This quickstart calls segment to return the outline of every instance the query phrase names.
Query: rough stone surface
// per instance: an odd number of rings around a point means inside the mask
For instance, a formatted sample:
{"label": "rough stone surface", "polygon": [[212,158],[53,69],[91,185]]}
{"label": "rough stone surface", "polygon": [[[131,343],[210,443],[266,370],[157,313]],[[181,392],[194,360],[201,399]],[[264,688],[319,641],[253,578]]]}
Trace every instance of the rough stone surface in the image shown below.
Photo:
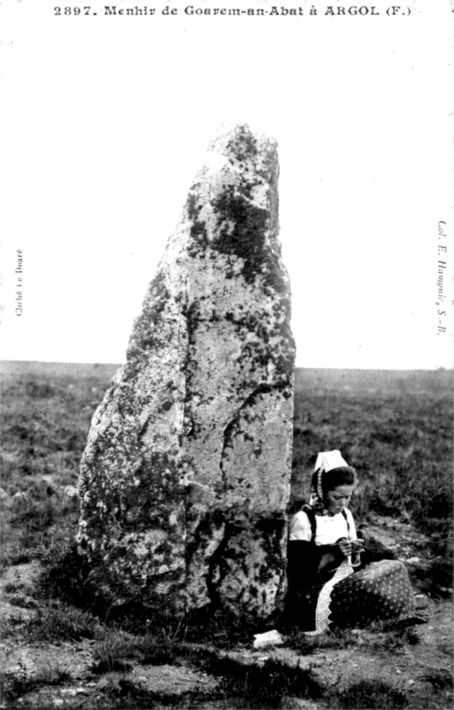
{"label": "rough stone surface", "polygon": [[290,486],[293,403],[294,344],[290,328],[290,292],[278,240],[278,162],[275,142],[243,125],[220,131],[210,147],[206,161],[192,185],[178,227],[168,243],[130,338],[125,366],[119,371],[95,414],[81,466],[80,484],[81,514],[78,543],[94,565],[103,570],[105,583],[127,598],[136,599],[165,613],[182,613],[207,607],[220,609],[257,620],[269,618],[281,604],[285,588],[286,509]]}

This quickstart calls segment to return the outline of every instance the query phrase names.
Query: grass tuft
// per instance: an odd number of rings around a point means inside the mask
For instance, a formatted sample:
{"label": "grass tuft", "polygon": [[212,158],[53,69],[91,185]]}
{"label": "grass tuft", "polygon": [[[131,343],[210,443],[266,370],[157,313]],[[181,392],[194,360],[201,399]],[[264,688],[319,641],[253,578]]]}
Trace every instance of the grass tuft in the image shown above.
{"label": "grass tuft", "polygon": [[323,689],[310,669],[304,669],[299,666],[290,666],[280,660],[272,659],[267,659],[263,665],[246,665],[234,659],[212,654],[207,656],[203,662],[203,667],[205,671],[220,678],[220,686],[223,696],[234,699],[241,699],[241,708],[281,708],[290,697],[319,699],[323,694]]}
{"label": "grass tuft", "polygon": [[93,649],[93,672],[98,674],[118,672],[128,672],[132,670],[132,662],[135,656],[137,661],[137,655],[135,652],[133,639],[121,632],[111,632],[104,637]]}
{"label": "grass tuft", "polygon": [[21,635],[32,640],[51,642],[63,640],[80,640],[84,638],[93,638],[99,634],[101,627],[98,620],[89,613],[57,600],[57,601],[48,602],[37,608],[31,616],[23,622],[20,629]]}
{"label": "grass tuft", "polygon": [[389,683],[379,680],[373,679],[371,680],[362,680],[351,685],[337,697],[338,707],[353,710],[372,710],[395,709],[407,707],[409,700],[406,692]]}
{"label": "grass tuft", "polygon": [[34,677],[35,683],[42,685],[60,685],[72,680],[72,676],[67,665],[63,665],[58,662],[54,663],[49,662],[40,668]]}
{"label": "grass tuft", "polygon": [[143,636],[134,637],[121,631],[109,631],[97,644],[93,650],[93,657],[94,661],[93,672],[98,673],[108,673],[116,671],[127,672],[131,670],[134,663],[148,665],[179,664],[184,653],[184,648],[179,640],[168,638],[162,630],[155,635],[148,633]]}

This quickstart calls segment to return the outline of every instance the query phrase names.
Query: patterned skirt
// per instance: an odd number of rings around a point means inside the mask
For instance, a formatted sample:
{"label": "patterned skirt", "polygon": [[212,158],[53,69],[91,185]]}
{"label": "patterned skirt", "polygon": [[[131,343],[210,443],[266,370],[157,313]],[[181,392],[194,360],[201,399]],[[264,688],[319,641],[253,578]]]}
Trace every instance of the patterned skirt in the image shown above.
{"label": "patterned skirt", "polygon": [[411,615],[414,609],[414,598],[407,570],[404,564],[396,560],[384,560],[371,563],[359,571],[354,571],[349,562],[345,561],[328,582],[306,588],[293,597],[292,611],[293,621],[303,629],[315,633],[321,633],[329,627],[352,628],[364,627],[372,622],[402,619]]}
{"label": "patterned skirt", "polygon": [[406,567],[402,562],[395,560],[383,560],[371,563],[361,570],[343,578],[332,587],[330,602],[330,622],[333,626],[342,627],[364,627],[374,621],[385,621],[395,619],[402,619],[411,615],[414,610],[414,597]]}

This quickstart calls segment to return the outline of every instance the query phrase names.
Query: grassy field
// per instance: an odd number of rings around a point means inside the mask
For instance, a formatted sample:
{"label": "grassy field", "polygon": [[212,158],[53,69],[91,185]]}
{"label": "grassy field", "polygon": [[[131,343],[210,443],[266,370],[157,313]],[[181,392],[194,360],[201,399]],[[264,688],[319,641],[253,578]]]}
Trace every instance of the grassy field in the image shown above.
{"label": "grassy field", "polygon": [[25,561],[73,538],[78,514],[78,502],[70,488],[77,485],[79,463],[85,444],[93,413],[117,367],[106,365],[75,365],[19,362],[2,364],[1,414],[2,418],[1,485],[9,503],[3,514],[3,550],[2,563]]}
{"label": "grassy field", "polygon": [[[452,547],[451,524],[453,505],[452,473],[453,457],[453,419],[452,374],[446,371],[430,372],[301,370],[296,371],[292,492],[292,506],[306,496],[316,455],[320,451],[339,448],[349,463],[356,467],[361,484],[351,506],[358,517],[367,518],[375,513],[409,517],[422,529],[431,534],[435,553],[445,555]],[[93,413],[116,370],[117,365],[93,365],[2,362],[2,487],[6,495],[15,499],[14,511],[4,519],[4,560],[25,557],[30,546],[34,548],[72,536],[78,510],[76,498],[52,495],[52,486],[76,486],[80,461]]]}
{"label": "grassy field", "polygon": [[[133,627],[108,627],[109,621],[86,597],[87,587],[77,586],[77,563],[71,555],[78,516],[77,482],[78,468],[93,414],[118,366],[3,362],[2,367],[2,445],[1,449],[2,567],[4,572],[22,563],[37,563],[51,572],[41,592],[38,610],[20,630],[22,639],[49,643],[64,639],[97,638],[98,667],[110,672],[138,655],[152,663],[174,656],[177,632],[162,629],[153,637],[145,635],[134,641],[121,636]],[[361,484],[351,506],[356,518],[372,522],[380,515],[411,523],[428,538],[426,554],[433,561],[429,573],[441,587],[452,587],[452,502],[453,424],[452,372],[405,372],[297,370],[295,388],[294,443],[291,510],[305,498],[317,452],[339,447],[349,463],[356,467]],[[384,689],[375,707],[406,707],[405,697]],[[16,699],[25,688],[9,676],[6,696]],[[336,697],[317,707],[362,707],[356,699],[346,706]],[[45,674],[43,683],[64,682],[64,669]],[[127,706],[124,694],[120,703],[98,707],[141,707],[139,698]],[[271,674],[278,689],[285,673],[274,669]],[[444,708],[436,701],[423,707]],[[256,680],[258,689],[265,683],[262,676]],[[283,690],[274,704],[266,707],[278,707]],[[370,687],[363,689],[366,698],[370,696]],[[233,707],[259,707],[241,703]],[[14,631],[11,626],[5,631],[11,637]],[[9,594],[14,594],[14,585],[10,584]],[[318,696],[314,685],[312,697]],[[308,688],[313,681],[307,677]]]}

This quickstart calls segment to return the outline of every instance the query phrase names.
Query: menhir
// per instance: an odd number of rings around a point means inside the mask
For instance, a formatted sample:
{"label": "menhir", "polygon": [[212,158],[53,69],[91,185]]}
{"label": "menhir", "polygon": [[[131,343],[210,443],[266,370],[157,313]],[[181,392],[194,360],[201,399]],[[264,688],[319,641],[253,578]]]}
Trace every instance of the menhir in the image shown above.
{"label": "menhir", "polygon": [[294,343],[290,328],[290,290],[278,240],[278,160],[275,140],[254,133],[244,124],[220,131],[208,150],[207,159],[191,187],[178,227],[168,243],[130,337],[126,363],[117,373],[94,417],[82,461],[80,479],[81,512],[78,543],[92,569],[97,571],[117,603],[136,602],[162,614],[180,615],[208,607],[255,621],[270,619],[281,607],[286,584],[286,510],[290,486],[293,402]]}

